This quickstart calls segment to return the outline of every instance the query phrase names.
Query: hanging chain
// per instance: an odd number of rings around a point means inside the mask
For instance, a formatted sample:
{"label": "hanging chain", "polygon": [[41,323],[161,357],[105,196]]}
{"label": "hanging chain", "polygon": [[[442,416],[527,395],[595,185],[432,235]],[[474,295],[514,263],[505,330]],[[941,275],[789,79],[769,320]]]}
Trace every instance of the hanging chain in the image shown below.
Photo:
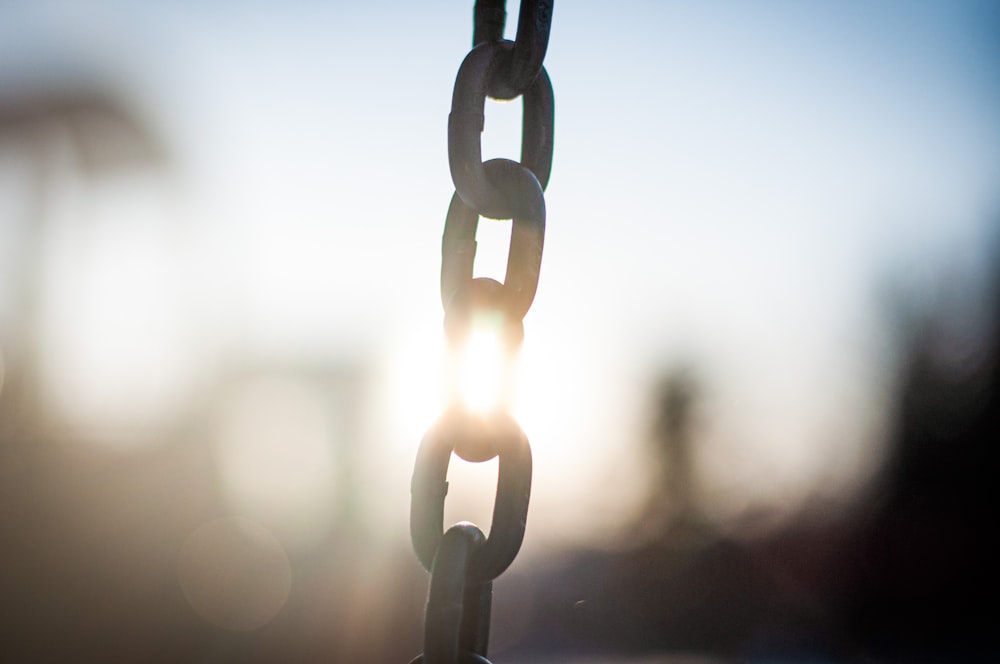
{"label": "hanging chain", "polygon": [[[553,95],[551,83],[542,64],[547,47],[554,0],[521,0],[516,41],[504,40],[505,0],[477,0],[475,5],[473,47],[460,66],[455,83],[448,126],[449,165],[456,191],[448,209],[442,243],[441,291],[447,342],[457,348],[468,338],[474,317],[486,313],[502,318],[501,341],[509,352],[517,349],[523,337],[523,318],[535,297],[541,261],[545,224],[544,190],[549,178],[553,149]],[[410,532],[416,556],[431,575],[425,618],[424,652],[410,664],[487,664],[493,580],[507,569],[517,555],[524,535],[531,484],[532,460],[529,442],[517,422],[505,412],[477,416],[457,404],[450,406],[425,435],[419,447],[411,485]],[[449,461],[453,453],[468,462],[482,462],[499,457],[497,488],[489,537],[472,523],[462,522],[444,530],[443,523]],[[486,97],[507,100],[523,95],[521,162],[501,158],[482,162],[481,145]],[[513,220],[506,272],[503,284],[491,278],[472,278],[479,217]]]}

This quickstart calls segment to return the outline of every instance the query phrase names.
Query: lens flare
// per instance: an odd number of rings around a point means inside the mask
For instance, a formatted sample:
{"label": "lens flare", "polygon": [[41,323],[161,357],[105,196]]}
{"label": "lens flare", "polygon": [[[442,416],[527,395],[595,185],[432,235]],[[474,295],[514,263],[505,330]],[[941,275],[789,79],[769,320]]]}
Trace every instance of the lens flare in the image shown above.
{"label": "lens flare", "polygon": [[286,604],[292,588],[292,571],[289,559],[281,543],[263,526],[243,517],[226,517],[204,524],[190,534],[178,552],[177,573],[181,590],[193,610],[206,621],[229,630],[245,632],[258,629],[269,623]]}
{"label": "lens flare", "polygon": [[457,372],[457,396],[465,406],[474,412],[484,414],[505,406],[508,399],[510,359],[505,351],[499,334],[498,325],[478,324],[472,330],[466,343],[459,352]]}

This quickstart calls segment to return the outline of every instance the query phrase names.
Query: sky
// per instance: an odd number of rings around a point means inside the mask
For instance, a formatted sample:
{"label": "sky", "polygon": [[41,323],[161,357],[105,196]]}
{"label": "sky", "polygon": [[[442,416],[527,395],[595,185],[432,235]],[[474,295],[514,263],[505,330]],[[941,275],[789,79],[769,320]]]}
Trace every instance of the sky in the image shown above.
{"label": "sky", "polygon": [[[790,509],[811,497],[843,495],[875,470],[891,401],[895,361],[894,299],[916,309],[950,305],[959,339],[973,337],[984,312],[979,285],[991,264],[1000,192],[1000,10],[991,2],[784,2],[556,2],[546,64],[556,98],[554,166],[546,197],[548,221],[538,295],[526,319],[516,414],[532,441],[536,462],[532,518],[549,526],[540,540],[599,540],[641,501],[653,386],[671,367],[690,367],[702,384],[699,459],[705,477],[705,508],[722,520],[758,507]],[[233,362],[358,364],[373,375],[363,429],[375,511],[404,522],[411,460],[420,436],[438,412],[442,314],[437,290],[441,231],[452,188],[447,165],[446,124],[455,72],[470,46],[472,3],[144,3],[123,1],[5,3],[0,10],[0,102],[44,85],[93,83],[117,91],[165,147],[167,167],[130,169],[87,180],[58,130],[44,130],[41,148],[24,137],[0,137],[0,280],[0,310],[9,321],[17,287],[10,284],[30,198],[26,165],[39,158],[48,170],[42,337],[48,388],[63,418],[83,431],[154,428],[190,410],[214,379]],[[521,103],[488,104],[483,155],[517,157]],[[483,222],[476,274],[502,275],[509,223]],[[481,476],[468,476],[470,497]]]}

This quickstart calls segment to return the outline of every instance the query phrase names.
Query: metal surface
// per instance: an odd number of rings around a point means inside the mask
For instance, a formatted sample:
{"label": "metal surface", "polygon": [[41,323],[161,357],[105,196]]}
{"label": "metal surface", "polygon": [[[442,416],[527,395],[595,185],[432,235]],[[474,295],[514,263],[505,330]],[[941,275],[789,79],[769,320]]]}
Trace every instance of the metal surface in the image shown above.
{"label": "metal surface", "polygon": [[465,612],[465,596],[467,569],[471,556],[485,542],[483,533],[472,524],[462,523],[451,526],[442,537],[434,555],[425,618],[424,655],[426,664],[450,664],[458,658],[460,630]]}
{"label": "metal surface", "polygon": [[506,0],[480,0],[475,3],[474,14],[474,22],[473,43],[474,47],[483,42],[498,41],[503,39],[503,34],[506,18]]}
{"label": "metal surface", "polygon": [[494,83],[504,86],[491,89],[491,96],[498,98],[511,98],[523,93],[535,80],[544,69],[542,64],[547,50],[554,0],[521,1],[512,65],[509,74],[501,69],[501,78]]}
{"label": "metal surface", "polygon": [[[466,285],[454,291],[446,308],[444,327],[446,338],[450,345],[457,347],[464,343],[470,331],[471,324],[477,313],[502,313],[504,309],[504,285],[490,278],[474,278]],[[523,322],[520,317],[512,318],[504,315],[500,322],[498,333],[504,350],[510,354],[520,347],[524,334]]]}
{"label": "metal surface", "polygon": [[[465,58],[456,78],[448,127],[449,164],[452,178],[459,195],[466,204],[476,209],[480,215],[496,219],[508,219],[523,215],[525,202],[511,196],[501,183],[493,182],[482,161],[481,136],[485,124],[484,109],[489,83],[495,73],[502,53],[512,51],[513,45],[509,42],[487,42],[475,47]],[[550,80],[544,69],[524,95],[521,161],[519,168],[528,170],[537,180],[542,191],[548,183],[553,147],[554,99]]]}
{"label": "metal surface", "polygon": [[[512,51],[504,54],[499,64],[497,74],[491,82],[490,96],[497,99],[512,99],[524,93],[535,80],[541,70],[548,43],[553,5],[553,0],[522,0],[519,10],[517,32]],[[501,41],[506,17],[504,0],[482,0],[476,3],[475,11],[473,47],[485,42]]]}
{"label": "metal surface", "polygon": [[[514,216],[505,276],[498,304],[511,320],[521,320],[530,307],[536,293],[544,244],[545,210],[541,191],[534,177],[518,164],[505,160],[498,159],[487,162],[484,169],[494,182],[501,183],[501,190],[520,203],[521,210]],[[472,281],[479,214],[456,194],[452,199],[448,212],[442,242],[441,295],[446,314],[452,316],[452,303],[458,293],[469,288]]]}
{"label": "metal surface", "polygon": [[428,431],[420,445],[411,484],[410,532],[415,552],[425,568],[430,569],[442,537],[445,499],[447,492],[447,473],[452,451],[464,459],[477,462],[499,457],[498,480],[491,527],[485,544],[475,552],[469,566],[469,576],[479,582],[489,581],[500,575],[516,557],[523,540],[529,500],[532,469],[531,451],[526,437],[518,424],[507,413],[496,413],[486,417],[476,416],[457,406],[448,410]]}
{"label": "metal surface", "polygon": [[[548,182],[553,152],[554,103],[551,82],[542,65],[548,39],[552,1],[521,2],[516,43],[502,40],[505,12],[503,0],[481,0],[475,4],[473,48],[464,60],[456,78],[448,127],[449,165],[456,190],[449,207],[442,239],[441,297],[445,315],[445,337],[454,348],[464,343],[474,317],[484,312],[499,320],[499,330],[505,351],[514,353],[523,339],[523,319],[536,295],[542,256],[546,219],[543,191]],[[424,652],[410,664],[487,664],[493,580],[508,568],[520,549],[524,535],[531,487],[532,457],[528,440],[517,422],[505,411],[476,416],[456,403],[447,409],[420,442],[411,483],[410,533],[416,556],[432,574],[425,619]],[[444,510],[451,454],[474,464],[498,457],[498,477],[489,536],[465,521],[444,531]],[[511,98],[524,94],[521,162],[496,158],[483,164],[481,145],[486,97]],[[479,216],[513,220],[504,283],[488,278],[473,278]]]}

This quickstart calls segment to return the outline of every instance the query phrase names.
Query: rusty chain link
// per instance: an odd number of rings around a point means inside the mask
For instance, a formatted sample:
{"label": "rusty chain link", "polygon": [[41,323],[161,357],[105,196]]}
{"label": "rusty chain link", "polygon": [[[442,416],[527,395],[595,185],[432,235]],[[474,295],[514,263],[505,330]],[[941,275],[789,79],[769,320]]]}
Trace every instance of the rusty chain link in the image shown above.
{"label": "rusty chain link", "polygon": [[[447,342],[455,348],[465,340],[475,314],[489,311],[502,317],[501,339],[507,351],[517,349],[523,337],[523,319],[533,301],[537,287],[545,232],[545,191],[552,163],[554,103],[551,82],[542,64],[547,49],[553,0],[521,0],[516,41],[504,40],[505,0],[477,0],[475,5],[473,47],[460,66],[455,83],[448,125],[449,166],[456,191],[449,206],[442,241],[441,293]],[[425,435],[419,446],[411,486],[410,533],[416,555],[431,576],[425,618],[424,651],[411,664],[487,664],[493,580],[510,566],[522,545],[530,495],[532,460],[529,442],[517,422],[505,412],[477,416],[457,404],[450,406]],[[443,530],[448,464],[453,453],[467,462],[481,462],[500,457],[492,524],[488,535],[465,521]],[[486,97],[509,100],[524,95],[521,162],[505,159],[482,160],[481,145]],[[472,277],[479,217],[513,220],[505,281]]]}

